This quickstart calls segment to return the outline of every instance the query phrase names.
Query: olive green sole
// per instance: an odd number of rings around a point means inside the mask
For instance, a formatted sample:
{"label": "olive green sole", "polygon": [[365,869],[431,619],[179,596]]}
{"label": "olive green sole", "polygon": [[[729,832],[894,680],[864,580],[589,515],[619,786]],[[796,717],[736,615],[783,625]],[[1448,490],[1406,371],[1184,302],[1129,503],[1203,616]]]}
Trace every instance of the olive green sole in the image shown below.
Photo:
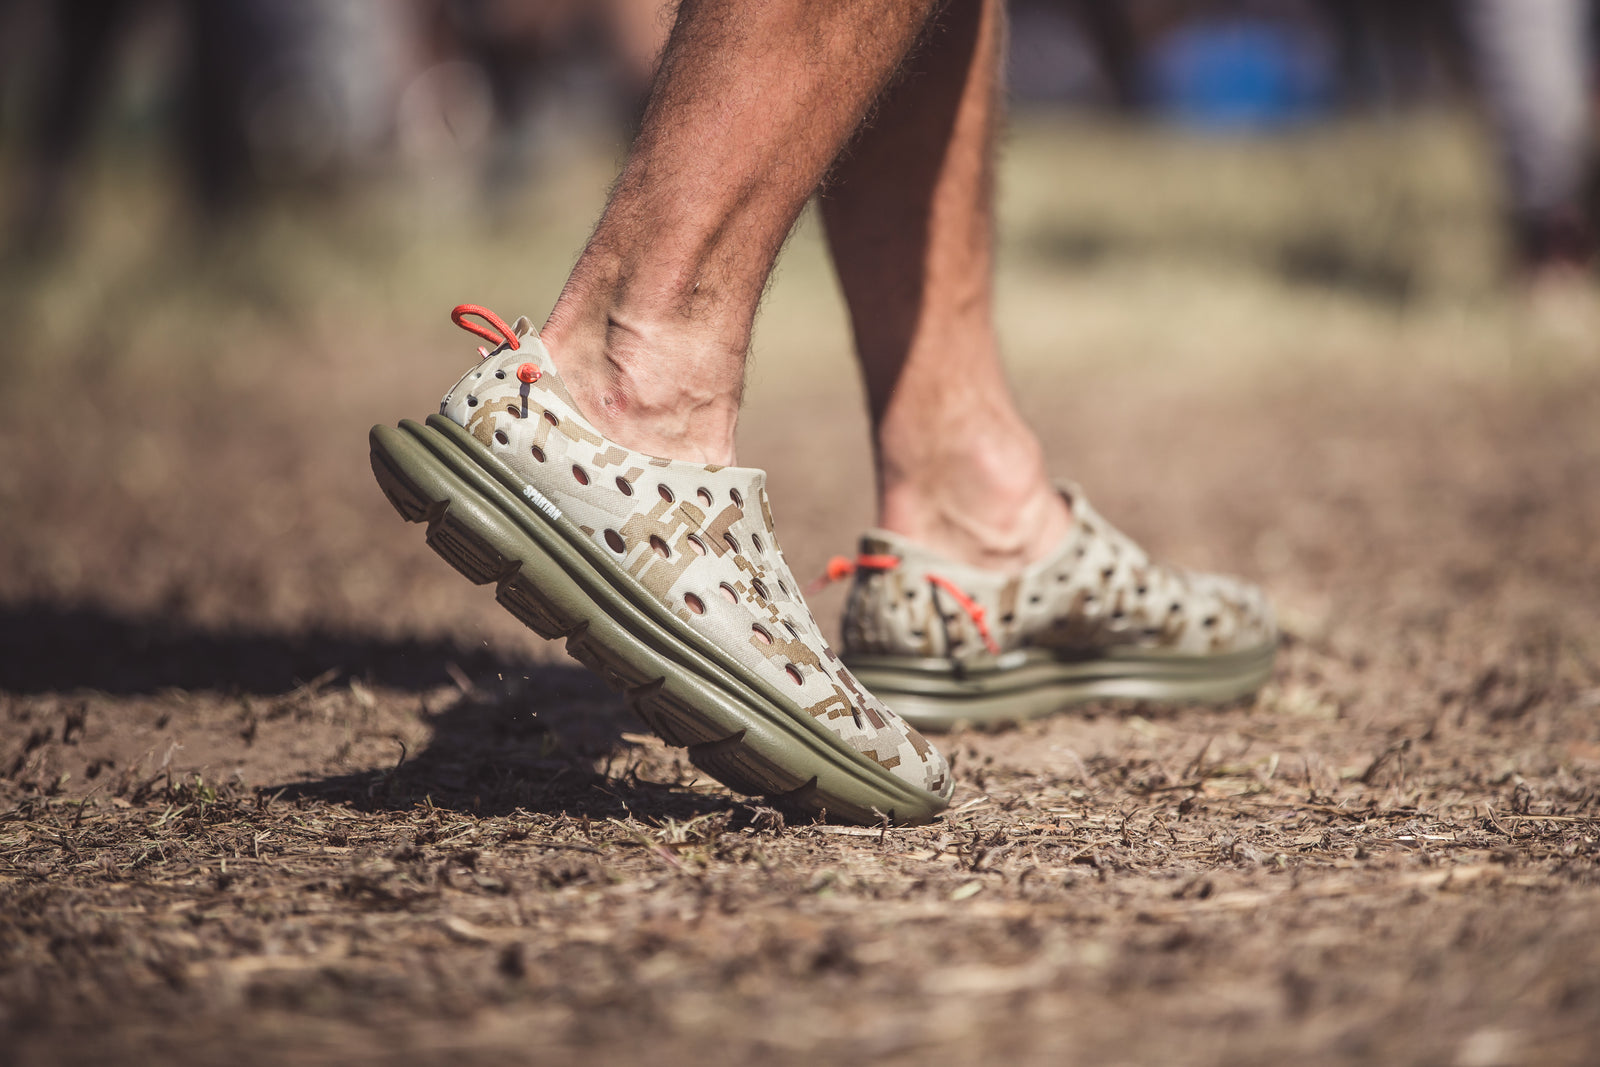
{"label": "olive green sole", "polygon": [[589,538],[554,508],[542,512],[530,501],[541,498],[464,429],[439,415],[422,424],[406,419],[397,427],[375,426],[370,435],[372,469],[387,499],[407,522],[427,523],[427,545],[475,584],[495,583],[497,600],[536,633],[548,639],[565,638],[568,653],[625,695],[635,712],[668,743],[686,747],[691,762],[739,794],[774,796],[793,810],[864,823],[926,821],[945,808],[947,800],[900,779],[770,692],[767,685],[674,616],[625,572],[601,555]]}
{"label": "olive green sole", "polygon": [[1222,703],[1243,697],[1260,688],[1271,677],[1275,644],[1253,650],[1217,656],[1191,656],[1130,651],[1088,660],[1063,660],[1044,650],[1027,650],[1006,654],[989,665],[960,668],[945,659],[879,656],[845,656],[845,664],[878,698],[920,730],[938,733],[960,725],[993,726],[1046,715],[1074,704],[1103,699],[1126,699],[1168,703],[1187,702]]}

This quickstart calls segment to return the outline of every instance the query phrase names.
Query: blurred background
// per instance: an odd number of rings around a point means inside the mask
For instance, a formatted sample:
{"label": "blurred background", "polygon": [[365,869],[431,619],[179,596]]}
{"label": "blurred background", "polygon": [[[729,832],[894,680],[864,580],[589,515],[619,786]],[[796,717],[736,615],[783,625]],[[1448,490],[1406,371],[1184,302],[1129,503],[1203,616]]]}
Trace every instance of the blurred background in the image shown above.
{"label": "blurred background", "polygon": [[[7,260],[14,264],[55,256],[94,235],[97,193],[154,186],[175,202],[151,223],[169,240],[184,226],[214,246],[217,226],[288,199],[304,211],[399,194],[430,204],[430,214],[502,221],[535,187],[568,174],[602,144],[620,154],[673,17],[668,0],[7,0],[0,4],[0,115],[3,119]],[[1013,0],[1011,90],[1022,116],[1069,116],[1110,129],[1182,131],[1196,138],[1302,138],[1310,130],[1473,113],[1486,144],[1473,145],[1503,207],[1505,251],[1520,269],[1587,265],[1592,243],[1593,20],[1586,0],[1423,0],[1397,5],[1374,0]],[[1432,144],[1404,137],[1359,163],[1377,183],[1408,167],[1448,170]]]}
{"label": "blurred background", "polygon": [[[458,301],[542,319],[585,237],[623,154],[673,11],[656,0],[0,0],[0,416],[0,600],[12,605],[79,604],[198,623],[502,632],[444,569],[419,568],[415,538],[387,514],[364,466],[366,425],[429,413],[474,349],[446,318]],[[1279,473],[1327,500],[1309,473],[1370,474],[1374,434],[1351,411],[1413,425],[1399,397],[1442,397],[1450,388],[1562,390],[1593,377],[1597,321],[1593,284],[1593,19],[1579,0],[1014,0],[1009,62],[1012,105],[1001,174],[1000,289],[1004,346],[1058,470],[1112,495],[1125,518],[1177,507],[1182,521],[1135,530],[1192,561],[1244,571],[1320,597],[1324,585],[1291,532],[1236,531],[1233,511],[1183,513],[1180,497],[1238,477],[1290,439],[1301,467]],[[759,327],[741,450],[744,462],[770,468],[793,562],[804,572],[847,545],[871,514],[870,468],[844,317],[816,225],[807,215],[790,244]],[[817,421],[830,427],[824,463],[802,463]],[[1159,469],[1174,485],[1161,501],[1142,491]]]}

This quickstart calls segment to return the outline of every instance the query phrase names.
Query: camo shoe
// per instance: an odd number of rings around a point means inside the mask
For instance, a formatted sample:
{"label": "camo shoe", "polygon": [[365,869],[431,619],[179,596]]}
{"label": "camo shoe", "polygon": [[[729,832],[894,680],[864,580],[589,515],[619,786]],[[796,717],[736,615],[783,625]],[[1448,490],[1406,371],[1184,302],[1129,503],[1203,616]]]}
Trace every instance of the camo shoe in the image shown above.
{"label": "camo shoe", "polygon": [[[476,584],[494,583],[499,602],[545,638],[564,637],[568,652],[626,694],[637,714],[670,744],[686,746],[694,764],[739,793],[777,796],[802,811],[866,822],[927,820],[947,805],[953,781],[945,760],[924,738],[862,687],[823,639],[778,545],[762,470],[671,461],[641,454],[608,441],[582,416],[533,328],[522,318],[511,328],[482,308],[462,306],[455,321],[495,343],[444,398],[438,416],[371,430],[372,468],[391,504],[409,521],[427,523],[427,544]],[[478,316],[495,325],[495,334],[465,317]]]}
{"label": "camo shoe", "polygon": [[904,538],[882,530],[864,535],[856,564],[837,561],[855,573],[843,624],[843,658],[863,682],[910,722],[925,730],[947,729],[957,723],[992,724],[1043,715],[1069,704],[1099,698],[1128,698],[1158,701],[1225,701],[1253,692],[1270,677],[1278,637],[1272,613],[1260,589],[1230,578],[1188,572],[1152,562],[1140,547],[1097,514],[1077,488],[1063,490],[1074,513],[1074,526],[1054,553],[1013,576],[948,561]]}

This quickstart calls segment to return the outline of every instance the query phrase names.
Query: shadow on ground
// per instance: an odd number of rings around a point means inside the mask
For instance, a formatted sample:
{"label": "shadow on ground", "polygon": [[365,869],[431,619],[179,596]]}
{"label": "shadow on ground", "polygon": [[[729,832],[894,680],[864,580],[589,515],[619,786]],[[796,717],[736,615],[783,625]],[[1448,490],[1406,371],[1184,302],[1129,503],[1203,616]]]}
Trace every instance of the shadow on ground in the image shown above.
{"label": "shadow on ground", "polygon": [[[367,768],[309,779],[280,759],[257,768],[270,782],[259,793],[328,801],[368,811],[400,811],[424,804],[487,816],[523,809],[582,817],[692,817],[729,806],[728,797],[694,792],[693,784],[709,781],[676,752],[656,743],[620,698],[586,670],[437,640],[383,638],[354,633],[211,630],[158,617],[123,616],[101,608],[21,603],[0,608],[0,693],[34,696],[83,693],[125,697],[182,693],[189,734],[203,733],[246,758],[256,757],[258,732],[289,724],[312,744],[357,735],[350,757]],[[67,726],[31,721],[18,766],[41,745],[72,745],[82,729],[83,711],[64,710]],[[419,718],[427,729],[427,744],[406,746]],[[360,680],[358,698],[341,681]]]}
{"label": "shadow on ground", "polygon": [[[173,697],[176,706],[155,729],[189,737],[192,751],[229,752],[251,764],[262,795],[321,800],[372,812],[409,810],[420,804],[483,815],[501,815],[520,809],[585,817],[690,817],[729,806],[726,795],[695,793],[694,783],[709,781],[674,751],[653,740],[619,697],[586,670],[439,640],[391,639],[354,633],[214,630],[152,616],[124,616],[100,608],[24,603],[0,608],[0,693],[55,699],[59,712],[16,722],[22,747],[9,762],[18,773],[48,747],[70,760],[95,701],[108,697]],[[272,733],[290,730],[324,755],[306,763],[266,755]],[[363,769],[312,777],[330,758]],[[129,754],[105,753],[103,766],[133,766]],[[80,760],[63,764],[84,781]],[[416,745],[418,719],[427,732],[424,744]]]}
{"label": "shadow on ground", "polygon": [[372,685],[417,692],[451,682],[450,665],[472,677],[492,671],[524,673],[537,667],[529,660],[445,640],[397,639],[310,629],[291,633],[249,629],[212,630],[155,616],[126,616],[93,606],[75,607],[29,602],[0,606],[0,691],[31,694],[88,689],[115,696],[154,694],[166,689],[269,695],[284,693],[325,675],[360,678]]}
{"label": "shadow on ground", "polygon": [[519,811],[595,819],[640,817],[686,819],[731,807],[731,799],[719,790],[708,795],[693,788],[711,782],[681,755],[642,733],[647,729],[598,679],[577,667],[545,666],[508,680],[476,685],[449,706],[424,718],[432,733],[422,750],[410,754],[400,745],[395,765],[264,787],[262,794],[337,803],[365,812],[406,811],[421,805],[483,816],[497,816]]}

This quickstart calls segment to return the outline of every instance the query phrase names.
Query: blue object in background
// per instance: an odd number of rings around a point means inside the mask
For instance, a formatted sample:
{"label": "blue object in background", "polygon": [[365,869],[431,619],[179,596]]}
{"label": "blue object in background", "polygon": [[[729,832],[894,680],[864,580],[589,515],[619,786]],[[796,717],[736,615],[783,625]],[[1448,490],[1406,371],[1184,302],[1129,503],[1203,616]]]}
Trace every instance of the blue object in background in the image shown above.
{"label": "blue object in background", "polygon": [[1323,116],[1333,103],[1335,70],[1330,47],[1310,29],[1266,19],[1232,18],[1199,21],[1176,30],[1159,41],[1147,55],[1145,75],[1149,99],[1158,113],[1185,126],[1208,132],[1246,132],[1272,130]]}

